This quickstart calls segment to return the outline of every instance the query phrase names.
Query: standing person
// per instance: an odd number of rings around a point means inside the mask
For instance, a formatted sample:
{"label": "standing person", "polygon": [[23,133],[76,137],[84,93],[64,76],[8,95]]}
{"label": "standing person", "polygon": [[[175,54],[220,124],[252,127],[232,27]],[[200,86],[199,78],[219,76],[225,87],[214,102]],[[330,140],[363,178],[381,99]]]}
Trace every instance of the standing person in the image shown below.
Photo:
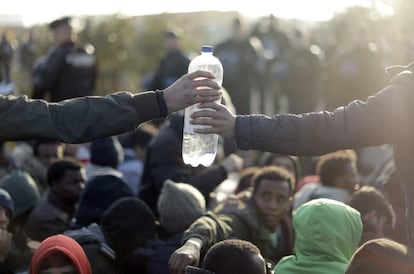
{"label": "standing person", "polygon": [[93,52],[93,46],[84,47],[79,45],[76,41],[70,23],[71,17],[64,17],[53,21],[48,25],[53,32],[53,37],[55,45],[48,53],[42,68],[38,71],[39,75],[35,75],[39,80],[35,82],[32,98],[39,99],[45,99],[46,93],[50,93],[50,102],[57,102],[71,98],[93,95],[94,91],[97,72],[96,65],[96,57]]}
{"label": "standing person", "polygon": [[153,77],[150,82],[146,84],[146,89],[151,90],[164,89],[169,86],[183,75],[187,73],[190,60],[183,52],[181,45],[181,37],[179,31],[166,30],[164,34],[164,38],[163,44],[165,52],[165,56],[161,59],[158,67]]}
{"label": "standing person", "polygon": [[281,80],[283,80],[285,76],[287,64],[287,60],[286,55],[290,47],[290,42],[286,33],[281,29],[279,19],[272,14],[269,15],[269,16],[260,20],[251,33],[251,38],[258,38],[260,41],[263,49],[258,57],[258,86],[260,93],[260,97],[261,113],[277,113],[279,108],[279,100],[281,89]]}
{"label": "standing person", "polygon": [[0,44],[0,80],[6,84],[10,83],[11,81],[11,75],[10,77],[11,70],[11,66],[13,54],[13,49],[11,44],[8,40],[6,34],[7,33],[2,33]]}
{"label": "standing person", "polygon": [[223,79],[223,86],[228,92],[238,114],[250,114],[250,94],[256,76],[255,65],[257,57],[255,50],[248,40],[244,35],[241,20],[235,17],[232,21],[230,37],[216,45],[214,51],[214,55],[221,61],[224,70]]}
{"label": "standing person", "polygon": [[321,49],[315,45],[312,45],[310,39],[303,31],[296,29],[293,34],[292,43],[292,47],[288,52],[286,58],[287,72],[285,77],[282,82],[283,88],[283,93],[287,96],[288,100],[289,112],[298,114],[308,112],[315,111],[321,99],[322,77],[322,56]]}
{"label": "standing person", "polygon": [[119,92],[103,97],[95,96],[70,99],[62,102],[52,104],[42,100],[30,100],[25,96],[0,96],[0,140],[9,141],[14,140],[53,139],[68,143],[84,143],[94,139],[116,135],[133,130],[141,123],[156,118],[165,118],[168,114],[182,109],[195,103],[205,102],[219,99],[221,94],[219,85],[214,81],[214,77],[210,72],[199,71],[186,74],[169,87],[161,91],[152,91],[136,94],[125,92]]}
{"label": "standing person", "polygon": [[200,104],[204,108],[210,108],[214,110],[203,110],[193,114],[192,124],[210,125],[203,129],[197,129],[197,133],[216,133],[228,138],[234,138],[239,148],[263,150],[295,155],[319,155],[341,149],[356,148],[386,144],[393,144],[397,175],[404,191],[408,232],[407,236],[409,249],[414,248],[414,202],[412,198],[414,194],[413,171],[411,164],[414,160],[414,128],[412,119],[414,112],[412,106],[414,102],[413,88],[414,84],[414,62],[407,66],[396,66],[388,68],[388,72],[392,78],[389,85],[365,101],[354,101],[346,106],[337,108],[332,112],[322,112],[306,113],[301,115],[281,114],[270,117],[262,115],[236,116],[227,110],[224,106],[214,103]]}
{"label": "standing person", "polygon": [[[159,64],[154,74],[150,78],[144,85],[147,90],[157,90],[164,89],[170,85],[179,78],[183,75],[187,73],[190,60],[183,52],[181,42],[181,38],[180,29],[174,30],[165,30],[163,40],[164,56],[159,62]],[[160,126],[164,120],[158,120],[152,121],[156,126]]]}

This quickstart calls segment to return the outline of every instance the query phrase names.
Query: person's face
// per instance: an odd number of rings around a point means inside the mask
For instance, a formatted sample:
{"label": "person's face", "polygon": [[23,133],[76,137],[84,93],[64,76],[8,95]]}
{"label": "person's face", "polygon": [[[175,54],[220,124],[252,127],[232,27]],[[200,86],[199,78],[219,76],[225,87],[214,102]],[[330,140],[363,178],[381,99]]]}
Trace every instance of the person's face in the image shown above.
{"label": "person's face", "polygon": [[74,266],[72,265],[67,265],[65,266],[52,267],[42,270],[40,270],[39,274],[78,274],[78,272]]}
{"label": "person's face", "polygon": [[79,170],[74,170],[70,169],[66,170],[63,177],[61,181],[56,183],[52,187],[53,191],[66,202],[71,204],[75,204],[78,200],[83,190],[85,183],[86,176],[83,168]]}
{"label": "person's face", "polygon": [[66,42],[71,40],[71,27],[67,25],[63,25],[56,27],[53,31],[53,39],[55,44],[59,45]]}
{"label": "person's face", "polygon": [[7,229],[10,222],[10,216],[7,209],[3,207],[0,206],[0,229],[8,230]]}
{"label": "person's face", "polygon": [[261,217],[265,224],[269,229],[273,231],[280,222],[286,213],[290,210],[291,206],[290,186],[288,182],[284,181],[268,179],[262,179],[254,193],[252,198],[255,205]]}
{"label": "person's face", "polygon": [[63,146],[57,143],[45,143],[38,146],[37,157],[40,162],[47,168],[55,161],[63,158]]}

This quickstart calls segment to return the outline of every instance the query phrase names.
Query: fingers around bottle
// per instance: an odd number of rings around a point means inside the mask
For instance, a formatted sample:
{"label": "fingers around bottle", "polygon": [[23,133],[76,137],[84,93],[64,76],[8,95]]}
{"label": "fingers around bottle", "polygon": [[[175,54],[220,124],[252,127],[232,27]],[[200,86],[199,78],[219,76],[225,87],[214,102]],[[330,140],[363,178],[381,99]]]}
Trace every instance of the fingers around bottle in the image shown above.
{"label": "fingers around bottle", "polygon": [[[191,118],[190,122],[196,119],[195,123],[196,121],[198,125],[198,121],[199,119],[201,123],[207,122],[211,122],[212,121],[211,119],[217,118],[217,111],[205,108],[203,108],[199,110],[194,112],[191,116],[190,118]],[[202,118],[206,118],[207,119],[202,119]]]}
{"label": "fingers around bottle", "polygon": [[202,95],[195,97],[194,101],[196,102],[194,103],[198,103],[211,102],[219,100],[222,97],[219,95]]}
{"label": "fingers around bottle", "polygon": [[208,87],[212,89],[217,89],[217,90],[221,89],[221,87],[216,81],[209,79],[204,78],[196,80],[195,79],[194,84],[198,87]]}
{"label": "fingers around bottle", "polygon": [[209,79],[214,79],[215,77],[212,73],[207,71],[198,70],[188,74],[188,77],[191,79],[195,79],[200,77],[211,78]]}
{"label": "fingers around bottle", "polygon": [[[198,107],[204,111],[205,110],[210,109],[214,110],[213,112],[215,113],[223,109],[224,107],[223,105],[214,101],[209,101],[207,102],[203,102],[198,105]],[[211,115],[213,115],[212,113]],[[211,110],[210,111],[211,113]]]}

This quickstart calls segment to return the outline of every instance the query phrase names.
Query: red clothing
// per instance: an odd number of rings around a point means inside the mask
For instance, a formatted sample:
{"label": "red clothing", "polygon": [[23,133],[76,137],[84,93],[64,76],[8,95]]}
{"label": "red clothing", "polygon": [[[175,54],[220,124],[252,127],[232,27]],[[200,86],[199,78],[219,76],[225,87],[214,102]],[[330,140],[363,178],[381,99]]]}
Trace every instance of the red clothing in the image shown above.
{"label": "red clothing", "polygon": [[39,268],[44,259],[46,258],[53,252],[59,251],[67,255],[71,260],[75,266],[79,274],[92,274],[90,263],[84,251],[80,245],[76,241],[69,237],[61,234],[57,235],[51,236],[42,241],[39,247],[34,253],[30,266],[29,274],[39,274]]}

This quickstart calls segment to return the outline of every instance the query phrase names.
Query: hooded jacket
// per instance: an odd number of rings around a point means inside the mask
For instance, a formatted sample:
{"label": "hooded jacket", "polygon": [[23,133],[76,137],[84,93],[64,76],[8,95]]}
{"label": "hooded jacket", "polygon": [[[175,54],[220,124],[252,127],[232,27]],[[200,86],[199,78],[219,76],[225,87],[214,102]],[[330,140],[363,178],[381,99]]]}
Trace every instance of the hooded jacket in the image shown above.
{"label": "hooded jacket", "polygon": [[[325,111],[301,114],[302,115],[284,114],[276,115],[272,117],[261,115],[236,116],[235,133],[237,146],[242,149],[252,149],[268,151],[292,155],[298,155],[315,156],[342,149],[350,149],[387,144],[391,144],[393,148],[398,178],[403,187],[407,209],[406,220],[414,220],[414,199],[409,198],[414,195],[414,187],[412,162],[414,162],[414,124],[413,120],[414,114],[414,62],[407,66],[395,66],[387,69],[389,75],[393,77],[389,85],[365,101],[354,101],[346,106],[337,108],[332,112]],[[409,248],[414,248],[414,223],[410,223],[409,234]]]}
{"label": "hooded jacket", "polygon": [[295,231],[295,255],[285,257],[275,266],[275,272],[285,274],[343,274],[351,257],[357,248],[362,232],[362,224],[359,212],[343,203],[328,199],[321,198],[313,200],[304,204],[298,208],[293,217],[293,223]]}
{"label": "hooded jacket", "polygon": [[64,253],[73,263],[76,268],[78,274],[90,274],[92,273],[90,264],[86,255],[82,248],[76,241],[69,237],[64,235],[58,234],[60,235],[55,235],[48,238],[43,241],[38,248],[34,253],[30,266],[29,274],[38,274],[40,271],[39,267],[42,263],[51,253],[58,252]]}

